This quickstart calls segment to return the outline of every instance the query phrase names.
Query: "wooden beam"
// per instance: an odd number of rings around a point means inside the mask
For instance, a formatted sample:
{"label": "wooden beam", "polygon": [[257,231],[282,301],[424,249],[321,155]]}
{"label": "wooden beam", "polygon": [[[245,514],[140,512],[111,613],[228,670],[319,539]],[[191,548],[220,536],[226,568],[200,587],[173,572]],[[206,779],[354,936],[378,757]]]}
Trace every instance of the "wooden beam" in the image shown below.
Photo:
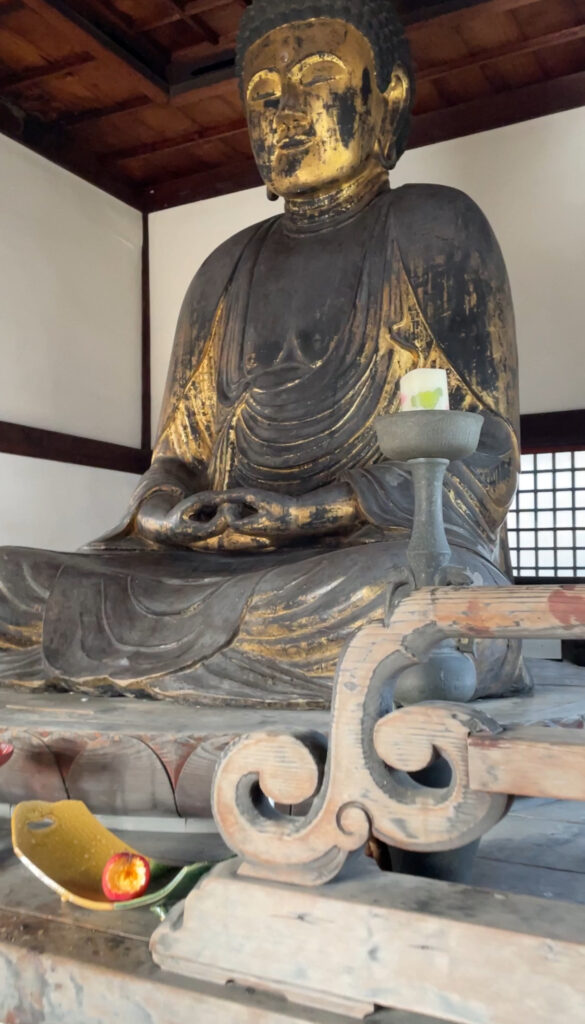
{"label": "wooden beam", "polygon": [[178,136],[110,151],[104,152],[101,156],[107,161],[120,162],[163,152],[172,151],[195,144],[220,139],[247,132],[248,128],[247,121],[243,118],[223,126],[198,129]]}
{"label": "wooden beam", "polygon": [[80,45],[107,63],[118,72],[123,71],[126,77],[138,83],[143,91],[153,99],[160,101],[168,101],[168,86],[162,74],[154,70],[133,53],[86,19],[82,14],[64,0],[24,0],[27,6],[64,34],[75,45]]}
{"label": "wooden beam", "polygon": [[144,473],[149,464],[149,453],[130,447],[33,427],[0,421],[0,452],[16,455],[138,474]]}
{"label": "wooden beam", "polygon": [[415,148],[513,124],[585,105],[585,70],[574,74],[533,84],[517,89],[478,99],[451,107],[418,115],[414,119],[409,148]]}
{"label": "wooden beam", "polygon": [[110,105],[94,107],[68,114],[62,114],[49,123],[62,128],[73,128],[79,125],[112,117],[151,105],[153,101],[147,96],[136,96]]}
{"label": "wooden beam", "polygon": [[527,454],[568,450],[585,450],[585,409],[556,412],[524,415],[521,419],[521,438],[522,452]]}
{"label": "wooden beam", "polygon": [[149,213],[202,199],[255,187],[263,184],[254,160],[250,158],[235,161],[229,164],[191,175],[152,184],[143,189],[141,201],[144,209]]}
{"label": "wooden beam", "polygon": [[579,729],[555,729],[535,727],[511,729],[498,735],[470,737],[468,742],[469,764],[469,783],[472,789],[493,793],[560,800],[585,801],[585,734]]}
{"label": "wooden beam", "polygon": [[554,32],[528,39],[515,41],[485,52],[477,52],[468,56],[432,66],[417,71],[417,82],[430,81],[452,73],[482,66],[504,58],[537,51],[567,44],[585,37],[585,23],[560,31]]}
{"label": "wooden beam", "polygon": [[46,63],[36,67],[26,69],[0,78],[0,93],[21,86],[59,76],[70,72],[95,61],[94,55],[88,52],[75,54],[52,63]]}

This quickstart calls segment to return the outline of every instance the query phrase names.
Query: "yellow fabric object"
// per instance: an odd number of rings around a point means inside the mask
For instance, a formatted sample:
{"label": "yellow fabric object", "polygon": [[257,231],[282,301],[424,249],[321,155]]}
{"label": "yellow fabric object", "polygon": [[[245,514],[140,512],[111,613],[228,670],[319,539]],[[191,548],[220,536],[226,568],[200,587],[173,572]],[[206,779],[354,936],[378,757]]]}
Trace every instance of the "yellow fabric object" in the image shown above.
{"label": "yellow fabric object", "polygon": [[104,911],[115,909],[117,905],[108,901],[102,890],[101,882],[103,869],[110,857],[119,852],[136,852],[102,825],[81,801],[66,800],[58,802],[30,801],[17,804],[12,816],[12,843],[16,855],[38,878],[60,895],[61,899],[88,909]]}

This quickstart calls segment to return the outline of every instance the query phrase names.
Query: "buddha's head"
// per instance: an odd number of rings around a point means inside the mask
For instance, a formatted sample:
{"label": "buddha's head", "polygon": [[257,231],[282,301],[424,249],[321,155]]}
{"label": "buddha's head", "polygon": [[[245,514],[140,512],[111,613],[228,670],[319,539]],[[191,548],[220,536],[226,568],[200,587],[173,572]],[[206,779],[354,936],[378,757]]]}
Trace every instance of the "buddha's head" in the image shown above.
{"label": "buddha's head", "polygon": [[385,169],[393,167],[406,147],[413,94],[413,79],[407,40],[390,0],[255,0],[243,16],[238,42],[238,66],[253,150],[261,174],[270,191],[286,198],[317,193],[338,182],[344,183],[360,176],[368,164],[379,161]]}

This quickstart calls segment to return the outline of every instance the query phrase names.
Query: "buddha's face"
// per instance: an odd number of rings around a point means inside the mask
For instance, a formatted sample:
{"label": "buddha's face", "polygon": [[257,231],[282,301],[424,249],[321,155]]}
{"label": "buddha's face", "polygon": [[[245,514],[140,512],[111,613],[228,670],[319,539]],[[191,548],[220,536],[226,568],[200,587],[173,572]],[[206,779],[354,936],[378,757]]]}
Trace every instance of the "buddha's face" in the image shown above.
{"label": "buddha's face", "polygon": [[244,64],[244,89],[252,148],[262,177],[276,194],[286,197],[318,191],[332,183],[348,181],[359,173],[374,152],[386,110],[385,99],[377,87],[374,55],[369,41],[353,26],[337,19],[316,19],[289,24],[273,30],[250,47]]}

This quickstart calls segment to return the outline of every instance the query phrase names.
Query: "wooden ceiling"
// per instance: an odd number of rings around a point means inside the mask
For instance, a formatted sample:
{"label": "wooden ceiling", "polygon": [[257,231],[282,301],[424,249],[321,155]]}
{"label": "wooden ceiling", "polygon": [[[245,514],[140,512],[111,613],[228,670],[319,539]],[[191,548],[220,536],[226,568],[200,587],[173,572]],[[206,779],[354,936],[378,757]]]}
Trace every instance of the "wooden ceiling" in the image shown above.
{"label": "wooden ceiling", "polygon": [[[239,19],[249,0],[0,0],[0,130],[145,212],[259,185],[248,141],[244,116],[234,75],[234,45]],[[407,27],[419,75],[411,146],[421,146],[585,104],[585,0],[405,0],[399,5]]]}

